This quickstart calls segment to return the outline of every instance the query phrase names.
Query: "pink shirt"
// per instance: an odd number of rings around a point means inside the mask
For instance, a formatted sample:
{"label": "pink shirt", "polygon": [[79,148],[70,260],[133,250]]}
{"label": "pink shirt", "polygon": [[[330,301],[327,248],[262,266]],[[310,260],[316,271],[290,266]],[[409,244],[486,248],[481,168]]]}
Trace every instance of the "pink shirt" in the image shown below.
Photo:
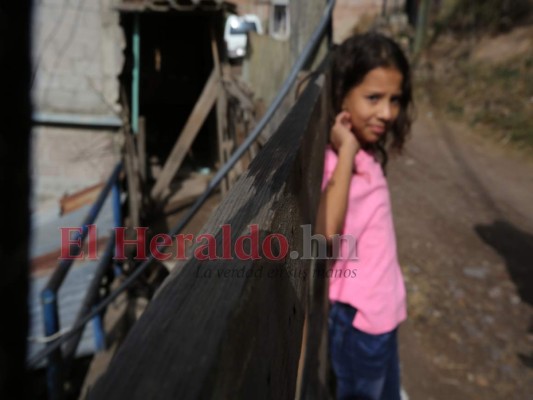
{"label": "pink shirt", "polygon": [[[361,150],[356,154],[355,161],[357,173],[352,176],[345,223],[343,231],[344,235],[353,235],[356,243],[356,257],[348,255],[348,240],[341,240],[341,258],[335,261],[330,275],[329,300],[350,304],[358,310],[353,322],[353,326],[369,334],[382,334],[394,329],[407,317],[405,287],[397,256],[395,235],[388,186],[380,165],[369,152]],[[323,181],[323,189],[331,177],[337,162],[337,155],[329,146],[326,150]]]}

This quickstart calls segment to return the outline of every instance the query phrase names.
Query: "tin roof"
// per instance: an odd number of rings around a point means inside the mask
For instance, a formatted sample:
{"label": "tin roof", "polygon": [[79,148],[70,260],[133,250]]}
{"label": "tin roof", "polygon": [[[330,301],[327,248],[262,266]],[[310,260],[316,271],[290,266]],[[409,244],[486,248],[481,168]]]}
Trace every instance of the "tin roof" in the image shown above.
{"label": "tin roof", "polygon": [[[60,245],[60,234],[59,227],[78,226],[90,210],[92,205],[88,205],[68,214],[59,217],[57,209],[32,214],[31,253],[31,259],[47,254],[54,254]],[[58,292],[58,305],[60,325],[61,330],[69,329],[74,323],[99,261],[75,261]],[[29,307],[30,321],[27,358],[29,360],[45,347],[43,313],[40,298],[40,293],[49,280],[54,269],[41,271],[32,276],[30,282]],[[113,227],[113,214],[111,196],[108,196],[96,221],[99,234],[103,238],[108,236],[110,231]],[[93,323],[87,323],[83,335],[76,352],[76,357],[92,354],[96,351]],[[38,367],[44,366],[45,360]]]}

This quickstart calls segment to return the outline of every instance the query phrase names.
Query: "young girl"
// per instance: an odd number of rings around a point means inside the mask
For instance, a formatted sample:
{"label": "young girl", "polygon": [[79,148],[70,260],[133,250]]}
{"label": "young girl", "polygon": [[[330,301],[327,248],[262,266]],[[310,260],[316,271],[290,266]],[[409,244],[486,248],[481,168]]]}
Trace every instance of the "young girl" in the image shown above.
{"label": "young girl", "polygon": [[[409,63],[398,45],[390,39],[377,33],[368,33],[349,38],[336,50],[332,67],[332,99],[335,118],[330,134],[330,144],[326,150],[322,193],[317,220],[317,232],[324,234],[331,244],[335,235],[350,235],[355,239],[356,249],[347,249],[342,246],[351,241],[341,241],[341,256],[334,263],[330,272],[329,294],[331,305],[329,317],[329,334],[331,363],[336,377],[337,399],[376,399],[393,400],[400,399],[400,384],[397,345],[397,327],[406,317],[406,306],[404,282],[397,258],[395,236],[388,188],[384,173],[388,148],[401,150],[410,127],[412,98]],[[349,250],[357,256],[345,257]]]}

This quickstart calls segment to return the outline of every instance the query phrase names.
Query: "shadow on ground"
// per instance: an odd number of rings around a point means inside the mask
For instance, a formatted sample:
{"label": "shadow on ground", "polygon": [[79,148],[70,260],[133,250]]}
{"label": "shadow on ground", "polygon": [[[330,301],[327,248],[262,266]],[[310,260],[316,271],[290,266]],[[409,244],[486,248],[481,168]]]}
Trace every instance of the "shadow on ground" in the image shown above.
{"label": "shadow on ground", "polygon": [[[529,233],[519,229],[507,221],[500,220],[496,220],[490,225],[475,225],[475,231],[484,242],[494,248],[505,261],[508,272],[513,282],[522,301],[533,307],[533,235]],[[525,354],[517,354],[523,364],[529,368],[533,368],[533,351],[529,355]],[[528,333],[533,335],[533,317],[529,324]]]}

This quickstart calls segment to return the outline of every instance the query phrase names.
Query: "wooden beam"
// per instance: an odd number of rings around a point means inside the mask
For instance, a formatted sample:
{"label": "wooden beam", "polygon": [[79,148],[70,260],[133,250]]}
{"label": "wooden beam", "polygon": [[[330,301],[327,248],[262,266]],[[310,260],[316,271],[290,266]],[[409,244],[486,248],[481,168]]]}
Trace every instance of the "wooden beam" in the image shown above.
{"label": "wooden beam", "polygon": [[124,131],[124,163],[126,175],[128,190],[129,218],[130,216],[129,226],[135,228],[140,226],[141,198],[141,194],[139,182],[138,170],[136,169],[137,161],[137,154],[135,147],[133,135],[128,131]]}
{"label": "wooden beam", "polygon": [[[102,378],[89,393],[89,399],[212,399],[285,399],[294,398],[308,291],[311,261],[306,258],[287,258],[277,261],[266,258],[255,260],[237,257],[233,250],[228,259],[219,258],[208,262],[194,256],[179,265],[163,284],[138,322],[132,329]],[[260,244],[271,233],[282,235],[289,243],[288,254],[293,250],[303,255],[304,234],[300,226],[314,223],[320,197],[324,150],[327,139],[326,110],[319,98],[329,93],[317,82],[309,85],[278,131],[268,142],[242,177],[231,189],[202,231],[211,235],[220,251],[225,240],[221,225],[230,224],[229,243],[236,243],[237,238],[249,233],[251,224],[258,226]],[[274,245],[273,254],[278,254],[278,246]]]}
{"label": "wooden beam", "polygon": [[146,121],[145,117],[140,116],[138,121],[139,125],[138,127],[137,142],[137,148],[139,164],[139,172],[143,187],[145,187],[147,179],[147,170],[148,172],[146,157]]}
{"label": "wooden beam", "polygon": [[214,69],[217,75],[221,77],[221,70],[220,59],[218,51],[218,48],[214,31],[215,30],[211,29],[211,49],[213,60],[214,65]]}
{"label": "wooden beam", "polygon": [[75,193],[63,196],[60,200],[60,215],[64,215],[74,211],[86,205],[94,203],[103,187],[104,187],[104,183],[99,183],[83,189]]}
{"label": "wooden beam", "polygon": [[[211,29],[211,49],[215,72],[220,79],[219,84],[220,85],[216,103],[217,135],[217,139],[218,159],[220,166],[224,165],[229,157],[225,152],[224,145],[227,138],[227,98],[225,88],[222,84],[222,73],[217,45],[215,35],[213,29]],[[229,179],[228,176],[222,181],[220,187],[223,197],[229,189]]]}
{"label": "wooden beam", "polygon": [[243,89],[239,85],[235,78],[225,80],[225,88],[230,96],[235,97],[239,101],[241,108],[253,111],[255,107],[251,98],[249,94],[245,93]]}
{"label": "wooden beam", "polygon": [[180,167],[188,151],[212,108],[218,96],[219,91],[220,79],[215,69],[213,69],[194,108],[176,142],[169,156],[161,173],[152,190],[151,194],[155,201],[160,200],[165,195],[169,185]]}

